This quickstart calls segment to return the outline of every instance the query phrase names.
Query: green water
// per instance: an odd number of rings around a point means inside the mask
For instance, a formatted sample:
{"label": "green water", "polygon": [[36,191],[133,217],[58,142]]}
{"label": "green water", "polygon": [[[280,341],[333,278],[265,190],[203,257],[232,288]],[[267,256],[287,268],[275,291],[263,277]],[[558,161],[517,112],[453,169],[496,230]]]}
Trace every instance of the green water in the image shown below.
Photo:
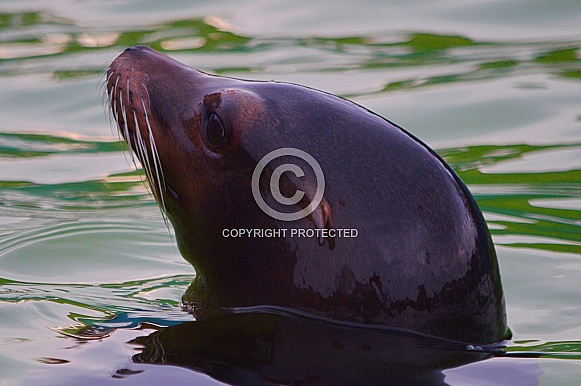
{"label": "green water", "polygon": [[[506,297],[509,323],[515,335],[509,350],[545,352],[545,358],[533,360],[541,384],[576,384],[581,376],[581,116],[581,2],[575,0],[449,1],[338,2],[224,1],[57,1],[1,0],[0,7],[0,375],[1,384],[72,384],[80,373],[94,384],[111,384],[135,348],[124,342],[148,330],[119,329],[108,338],[81,344],[54,330],[124,315],[128,327],[147,321],[164,326],[190,318],[179,310],[179,301],[195,271],[182,259],[154,201],[128,157],[125,146],[111,130],[102,101],[102,69],[127,46],[145,43],[201,70],[243,78],[294,82],[348,97],[408,129],[442,154],[468,185],[485,214],[496,244]],[[186,369],[157,369],[179,384],[190,378]],[[199,382],[212,382],[200,375]],[[448,380],[455,383],[453,370]]]}

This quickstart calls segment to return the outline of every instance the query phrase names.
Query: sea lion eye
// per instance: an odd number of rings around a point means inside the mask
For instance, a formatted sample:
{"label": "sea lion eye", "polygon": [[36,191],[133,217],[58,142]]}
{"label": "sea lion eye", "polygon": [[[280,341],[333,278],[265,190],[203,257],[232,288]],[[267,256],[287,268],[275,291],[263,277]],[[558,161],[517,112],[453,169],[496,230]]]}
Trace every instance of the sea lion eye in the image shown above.
{"label": "sea lion eye", "polygon": [[206,121],[205,128],[205,133],[207,142],[212,146],[218,147],[224,145],[227,141],[227,135],[225,127],[219,117],[216,113],[211,113]]}

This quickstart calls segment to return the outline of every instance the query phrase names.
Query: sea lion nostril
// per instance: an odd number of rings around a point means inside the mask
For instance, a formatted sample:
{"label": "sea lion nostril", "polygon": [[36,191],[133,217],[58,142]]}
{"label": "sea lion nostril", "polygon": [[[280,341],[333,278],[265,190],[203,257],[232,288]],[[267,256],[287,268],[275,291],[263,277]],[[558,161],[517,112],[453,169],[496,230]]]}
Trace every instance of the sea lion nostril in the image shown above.
{"label": "sea lion nostril", "polygon": [[144,51],[147,49],[149,49],[150,48],[144,45],[135,45],[137,46],[133,46],[126,49],[125,50],[124,52],[137,52]]}

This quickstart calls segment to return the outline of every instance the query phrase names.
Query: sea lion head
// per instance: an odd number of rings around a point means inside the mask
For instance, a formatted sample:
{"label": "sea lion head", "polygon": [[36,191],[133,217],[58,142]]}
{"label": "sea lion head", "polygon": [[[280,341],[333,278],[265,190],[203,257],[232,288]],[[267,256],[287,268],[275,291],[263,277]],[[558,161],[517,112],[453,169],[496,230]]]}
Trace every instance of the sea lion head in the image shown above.
{"label": "sea lion head", "polygon": [[[274,229],[280,227],[280,221],[266,214],[255,201],[251,178],[261,157],[284,146],[297,148],[305,139],[302,127],[309,112],[302,112],[302,117],[296,116],[296,104],[308,102],[309,96],[299,86],[270,82],[247,81],[207,74],[193,69],[146,46],[137,46],[128,49],[116,58],[107,70],[106,86],[111,111],[121,133],[142,165],[155,197],[174,226],[180,250],[204,280],[212,282],[212,278],[235,283],[241,272],[269,265],[262,259],[278,260],[278,269],[271,267],[269,271],[273,278],[289,271],[287,258],[291,247],[279,238],[270,239],[267,247],[254,238],[224,238],[224,229]],[[296,176],[285,173],[280,176],[280,191],[284,199],[302,192],[302,199],[295,204],[301,209],[308,208],[317,191],[317,181],[314,175]],[[329,221],[329,208],[324,200],[319,200],[319,205],[305,216],[311,227],[325,227]],[[311,124],[314,136],[307,147],[313,151],[324,144],[323,127],[316,120]],[[265,169],[268,176],[285,161],[283,156]],[[269,178],[259,180],[260,190],[268,190]],[[264,198],[273,207],[278,203],[271,195]],[[313,242],[318,245],[326,241],[317,237]],[[261,274],[264,281],[268,274]],[[281,206],[281,211],[290,210]]]}

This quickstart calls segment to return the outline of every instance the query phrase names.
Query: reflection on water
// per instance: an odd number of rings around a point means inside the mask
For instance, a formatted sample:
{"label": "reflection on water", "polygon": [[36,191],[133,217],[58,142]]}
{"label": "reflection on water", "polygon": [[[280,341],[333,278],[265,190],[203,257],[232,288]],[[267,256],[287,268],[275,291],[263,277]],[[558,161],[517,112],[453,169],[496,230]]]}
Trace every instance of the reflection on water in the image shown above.
{"label": "reflection on water", "polygon": [[[177,1],[172,15],[156,18],[154,3],[86,2],[72,4],[59,0],[62,9],[74,9],[79,15],[53,8],[10,1],[0,4],[0,274],[0,382],[38,384],[87,382],[102,385],[119,378],[147,384],[152,373],[171,383],[192,382],[192,372],[169,364],[199,370],[199,383],[217,384],[204,374],[229,382],[268,380],[339,381],[373,379],[381,375],[411,377],[403,367],[417,365],[420,381],[468,383],[478,380],[500,383],[487,376],[501,368],[525,385],[539,381],[573,385],[579,372],[581,340],[579,297],[581,266],[581,38],[578,33],[542,33],[535,29],[547,16],[538,8],[527,6],[527,12],[515,12],[527,2],[507,1],[499,14],[498,3],[456,4],[449,10],[429,3],[387,6],[370,19],[365,33],[343,33],[345,22],[352,29],[358,14],[335,22],[332,34],[319,4],[303,7],[300,17],[288,10],[282,1],[269,8],[250,2],[243,7],[232,5],[230,14],[209,8],[175,17],[183,5]],[[280,313],[235,313],[197,323],[179,309],[180,298],[195,274],[179,254],[155,204],[124,151],[126,145],[110,132],[104,112],[99,88],[103,69],[123,48],[145,43],[202,70],[231,76],[297,82],[351,98],[396,121],[436,147],[473,192],[489,224],[497,247],[514,339],[503,352],[505,356],[456,368],[451,367],[481,359],[483,354],[413,335],[370,332],[344,334],[347,328]],[[277,21],[270,34],[265,24],[235,24],[248,16],[243,8],[272,12],[259,19]],[[551,18],[568,26],[574,16],[574,1],[551,9]],[[515,32],[502,38],[486,39],[458,31],[482,31],[484,27]],[[134,15],[136,21],[101,26],[88,16],[93,11],[105,20],[125,20]],[[323,378],[309,378],[309,371],[323,362]],[[296,33],[299,19],[314,33]],[[167,363],[152,370],[141,362]],[[303,339],[307,345],[297,352],[294,342]],[[431,19],[421,30],[407,27]],[[314,29],[312,20],[319,20],[326,28]],[[341,366],[328,359],[340,355]],[[521,19],[501,22],[517,13]]]}
{"label": "reflection on water", "polygon": [[143,350],[132,358],[137,363],[153,363],[182,366],[206,373],[219,380],[234,384],[281,384],[309,383],[334,385],[341,384],[444,384],[442,370],[482,360],[503,352],[501,346],[477,347],[397,329],[334,322],[279,308],[258,307],[250,309],[238,309],[231,312],[199,318],[196,322],[189,322],[159,330],[146,337],[140,337],[131,342],[143,346]]}

